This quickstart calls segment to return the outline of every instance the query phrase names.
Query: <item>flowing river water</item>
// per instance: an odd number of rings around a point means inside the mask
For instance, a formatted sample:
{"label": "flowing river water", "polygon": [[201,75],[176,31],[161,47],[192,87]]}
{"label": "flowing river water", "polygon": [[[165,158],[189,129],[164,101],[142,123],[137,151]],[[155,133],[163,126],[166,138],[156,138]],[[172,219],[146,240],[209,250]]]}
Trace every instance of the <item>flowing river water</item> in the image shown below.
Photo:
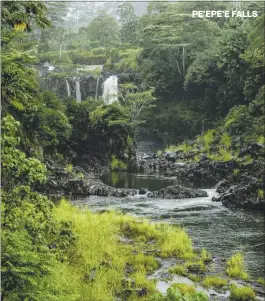
{"label": "flowing river water", "polygon": [[[232,210],[225,207],[220,203],[210,200],[218,193],[213,189],[200,187],[208,192],[208,197],[189,199],[154,199],[148,198],[144,195],[139,195],[124,198],[108,197],[90,196],[81,201],[82,203],[88,205],[91,210],[98,211],[106,209],[115,209],[138,216],[149,218],[150,220],[178,224],[184,227],[189,234],[193,242],[194,248],[205,248],[220,260],[226,259],[238,251],[244,254],[247,270],[253,279],[263,276],[265,268],[264,257],[264,216],[262,212],[256,211]],[[139,189],[143,187],[151,191],[175,184],[180,184],[176,179],[163,177],[156,175],[150,175],[119,173],[110,173],[102,176],[101,180],[107,184],[113,186],[120,188],[134,188]],[[181,182],[185,186],[194,186],[194,184]]]}

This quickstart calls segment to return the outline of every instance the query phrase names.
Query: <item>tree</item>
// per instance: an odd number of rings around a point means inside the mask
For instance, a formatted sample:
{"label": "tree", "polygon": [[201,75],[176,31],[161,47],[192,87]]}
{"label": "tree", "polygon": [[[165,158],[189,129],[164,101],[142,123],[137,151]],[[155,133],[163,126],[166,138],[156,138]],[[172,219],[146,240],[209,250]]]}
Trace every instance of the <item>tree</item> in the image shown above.
{"label": "tree", "polygon": [[40,161],[34,158],[29,158],[22,152],[19,149],[20,140],[18,136],[19,122],[16,122],[12,116],[8,115],[3,120],[3,133],[1,142],[2,158],[2,244],[2,300],[12,300],[28,298],[34,300],[39,300],[39,294],[45,294],[40,287],[40,279],[49,273],[49,267],[52,263],[53,257],[48,248],[48,235],[54,231],[54,223],[51,214],[52,203],[45,197],[33,191],[35,184],[44,182],[46,178],[46,168]]}
{"label": "tree", "polygon": [[142,120],[140,120],[140,118],[142,111],[150,108],[153,107],[153,103],[155,99],[153,95],[153,89],[146,90],[142,91],[142,90],[132,83],[125,83],[127,84],[122,84],[120,85],[121,91],[120,93],[121,103],[125,107],[128,112],[129,117],[129,121],[132,127],[134,132],[136,132],[136,127],[145,122]]}
{"label": "tree", "polygon": [[119,27],[115,19],[115,18],[108,14],[104,11],[99,11],[98,15],[92,20],[87,29],[88,33],[88,37],[91,42],[93,42],[95,48],[96,47],[102,47],[113,46],[119,44],[120,39],[119,38]]}
{"label": "tree", "polygon": [[119,19],[121,23],[121,27],[120,31],[121,41],[125,43],[130,43],[128,44],[136,45],[135,44],[137,40],[137,16],[136,16],[134,8],[131,3],[124,3],[119,5],[118,9],[118,13]]}

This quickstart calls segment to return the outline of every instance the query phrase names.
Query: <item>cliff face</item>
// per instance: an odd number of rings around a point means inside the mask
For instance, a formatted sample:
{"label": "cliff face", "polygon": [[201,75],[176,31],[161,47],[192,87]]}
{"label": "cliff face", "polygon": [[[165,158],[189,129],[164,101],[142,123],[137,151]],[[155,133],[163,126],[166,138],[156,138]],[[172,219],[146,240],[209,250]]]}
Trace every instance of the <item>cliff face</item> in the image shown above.
{"label": "cliff face", "polygon": [[86,99],[89,97],[98,97],[102,96],[103,90],[103,86],[104,78],[101,73],[102,69],[102,66],[86,66],[83,68],[68,67],[56,66],[49,65],[49,63],[46,63],[42,65],[34,66],[39,70],[40,78],[40,84],[42,89],[52,91],[60,97],[63,98],[67,97],[80,98],[81,101]]}

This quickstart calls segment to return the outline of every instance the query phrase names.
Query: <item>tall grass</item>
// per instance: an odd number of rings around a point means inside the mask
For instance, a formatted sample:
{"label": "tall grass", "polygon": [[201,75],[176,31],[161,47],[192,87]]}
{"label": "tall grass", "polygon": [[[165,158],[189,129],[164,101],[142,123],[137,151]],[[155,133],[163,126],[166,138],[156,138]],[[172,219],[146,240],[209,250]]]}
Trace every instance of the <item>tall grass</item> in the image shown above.
{"label": "tall grass", "polygon": [[226,264],[227,265],[226,270],[227,275],[233,278],[240,278],[245,280],[248,279],[248,275],[246,271],[245,270],[244,262],[244,258],[242,254],[240,253],[236,253],[229,259],[228,260]]}
{"label": "tall grass", "polygon": [[238,287],[232,284],[231,291],[229,299],[231,301],[257,301],[255,293],[252,288],[248,287]]}
{"label": "tall grass", "polygon": [[206,288],[213,287],[220,288],[227,285],[228,283],[226,279],[221,278],[217,276],[206,276],[202,283],[204,287],[208,287]]}
{"label": "tall grass", "polygon": [[[195,256],[193,252],[192,243],[186,232],[181,228],[168,225],[150,223],[148,220],[140,219],[112,211],[107,212],[100,214],[92,213],[87,210],[81,210],[72,206],[67,201],[62,200],[58,206],[54,208],[54,216],[57,221],[63,223],[67,223],[70,227],[75,240],[63,251],[62,258],[62,262],[58,263],[58,269],[51,276],[58,285],[65,287],[65,300],[74,301],[113,301],[117,299],[117,296],[123,296],[129,292],[129,297],[125,300],[144,300],[142,297],[137,295],[137,289],[146,289],[148,294],[152,295],[155,291],[155,282],[147,280],[147,274],[153,271],[159,267],[158,261],[151,255],[144,255],[144,251],[147,249],[163,256],[177,256],[181,258],[191,258]],[[133,240],[133,244],[120,241],[120,237],[126,237]],[[59,279],[61,274],[64,279]],[[127,268],[128,264],[130,267],[129,271]]]}

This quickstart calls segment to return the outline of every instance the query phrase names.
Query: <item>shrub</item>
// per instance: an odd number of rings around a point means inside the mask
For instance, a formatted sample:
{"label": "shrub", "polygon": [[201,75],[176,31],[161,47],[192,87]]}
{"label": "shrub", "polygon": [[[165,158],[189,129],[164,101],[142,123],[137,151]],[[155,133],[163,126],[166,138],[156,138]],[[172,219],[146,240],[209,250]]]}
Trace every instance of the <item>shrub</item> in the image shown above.
{"label": "shrub", "polygon": [[239,175],[240,171],[239,169],[234,169],[233,172],[234,177],[235,176]]}
{"label": "shrub", "polygon": [[115,155],[112,155],[111,166],[111,170],[126,170],[127,168],[127,164],[122,161],[118,159],[117,159]]}
{"label": "shrub", "polygon": [[216,276],[207,276],[203,281],[202,285],[208,288],[209,287],[214,287],[219,288],[227,285],[227,280]]}
{"label": "shrub", "polygon": [[232,285],[230,295],[229,300],[234,301],[253,301],[257,300],[255,294],[255,293],[252,288],[248,287],[237,287],[234,285]]}
{"label": "shrub", "polygon": [[245,270],[244,263],[244,259],[242,254],[241,253],[237,253],[234,255],[229,259],[228,258],[226,272],[230,277],[235,278],[248,279],[248,275]]}
{"label": "shrub", "polygon": [[70,163],[66,165],[65,170],[67,173],[71,174],[73,171],[73,165]]}
{"label": "shrub", "polygon": [[264,190],[262,189],[258,189],[258,196],[260,199],[264,199]]}

